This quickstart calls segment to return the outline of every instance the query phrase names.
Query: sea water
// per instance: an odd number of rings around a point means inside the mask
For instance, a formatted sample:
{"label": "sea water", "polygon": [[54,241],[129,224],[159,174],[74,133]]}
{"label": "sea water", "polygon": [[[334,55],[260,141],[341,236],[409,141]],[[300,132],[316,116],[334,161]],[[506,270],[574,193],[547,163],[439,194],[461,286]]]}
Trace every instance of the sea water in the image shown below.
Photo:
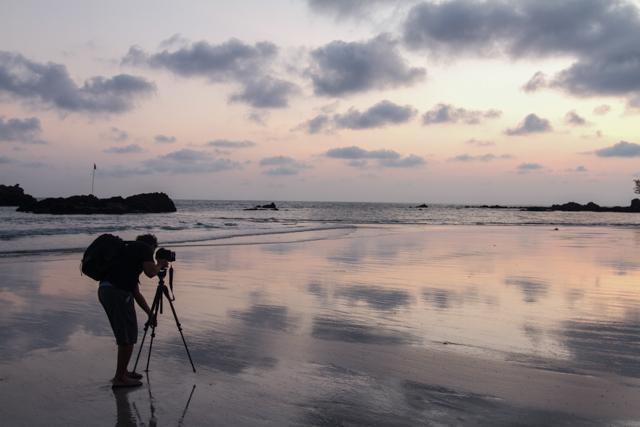
{"label": "sea water", "polygon": [[287,241],[308,240],[311,233],[319,239],[325,238],[331,230],[350,230],[361,227],[399,224],[409,225],[537,226],[560,227],[576,226],[599,227],[640,227],[640,213],[595,212],[529,212],[516,207],[501,209],[491,209],[486,207],[443,204],[430,205],[421,209],[417,204],[393,203],[313,202],[275,202],[278,210],[251,210],[271,201],[235,201],[177,200],[177,212],[158,214],[92,215],[56,215],[16,212],[15,207],[0,207],[0,257],[53,253],[62,251],[81,252],[94,238],[103,233],[112,233],[131,240],[140,234],[149,233],[156,234],[162,246],[182,246],[213,242],[217,244],[264,243],[287,236]]}

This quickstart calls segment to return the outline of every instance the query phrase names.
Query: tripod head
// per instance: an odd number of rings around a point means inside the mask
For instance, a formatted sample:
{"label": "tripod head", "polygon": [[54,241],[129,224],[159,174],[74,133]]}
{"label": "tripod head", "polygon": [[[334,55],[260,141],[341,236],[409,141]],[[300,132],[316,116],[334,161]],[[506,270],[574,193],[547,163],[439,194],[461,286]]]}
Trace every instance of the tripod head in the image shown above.
{"label": "tripod head", "polygon": [[[171,291],[172,296],[171,300],[175,302],[175,295],[173,291],[173,274],[174,270],[172,266],[170,266],[168,271],[169,273],[169,288]],[[164,278],[165,278],[167,274],[167,270],[168,269],[164,268],[159,271],[157,275],[158,277],[158,287],[160,287],[164,286]],[[169,298],[168,294],[167,293],[167,298]]]}

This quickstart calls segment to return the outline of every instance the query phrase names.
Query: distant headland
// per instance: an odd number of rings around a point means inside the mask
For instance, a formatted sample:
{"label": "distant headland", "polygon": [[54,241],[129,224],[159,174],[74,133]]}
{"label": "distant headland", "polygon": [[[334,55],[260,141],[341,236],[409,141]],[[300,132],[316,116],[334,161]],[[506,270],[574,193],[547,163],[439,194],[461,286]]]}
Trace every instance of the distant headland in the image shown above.
{"label": "distant headland", "polygon": [[29,212],[37,214],[54,214],[58,215],[79,214],[85,215],[90,214],[123,214],[146,213],[161,213],[176,212],[175,203],[164,193],[149,193],[139,194],[124,198],[119,196],[101,200],[93,195],[81,195],[64,198],[48,198],[39,201],[30,195],[26,195],[21,187],[17,184],[11,188],[0,184],[0,206],[18,206],[17,211],[22,212]]}

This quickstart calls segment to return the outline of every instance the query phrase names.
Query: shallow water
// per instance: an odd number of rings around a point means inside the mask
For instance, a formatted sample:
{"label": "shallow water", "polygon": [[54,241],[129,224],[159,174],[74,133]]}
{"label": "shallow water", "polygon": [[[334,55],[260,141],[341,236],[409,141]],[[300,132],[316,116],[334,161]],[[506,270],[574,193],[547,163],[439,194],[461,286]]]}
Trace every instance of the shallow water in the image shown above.
{"label": "shallow water", "polygon": [[[247,244],[240,239],[234,244],[178,246],[174,280],[175,306],[197,373],[192,373],[185,349],[166,301],[159,323],[143,389],[113,392],[108,385],[115,365],[115,344],[97,296],[94,282],[78,274],[78,255],[0,259],[0,411],[7,425],[73,425],[341,425],[570,425],[637,425],[640,420],[640,295],[639,280],[640,230],[574,226],[555,230],[551,227],[369,226],[309,233],[308,238]],[[150,302],[158,282],[144,278],[142,291]],[[149,339],[147,335],[138,371],[146,367]]]}

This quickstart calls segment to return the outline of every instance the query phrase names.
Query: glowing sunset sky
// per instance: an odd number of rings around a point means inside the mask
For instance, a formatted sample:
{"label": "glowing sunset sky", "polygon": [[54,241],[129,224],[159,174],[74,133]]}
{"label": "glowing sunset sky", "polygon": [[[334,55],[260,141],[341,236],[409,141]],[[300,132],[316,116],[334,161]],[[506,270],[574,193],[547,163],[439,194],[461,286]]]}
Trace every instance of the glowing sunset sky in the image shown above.
{"label": "glowing sunset sky", "polygon": [[19,184],[36,198],[90,193],[95,162],[95,194],[100,197],[162,191],[174,199],[307,200],[436,203],[543,204],[593,201],[602,205],[627,205],[633,196],[633,179],[640,177],[640,10],[638,3],[612,0],[397,1],[385,0],[189,0],[178,2],[145,0],[98,2],[74,0],[58,1],[4,0],[0,24],[0,184]]}

